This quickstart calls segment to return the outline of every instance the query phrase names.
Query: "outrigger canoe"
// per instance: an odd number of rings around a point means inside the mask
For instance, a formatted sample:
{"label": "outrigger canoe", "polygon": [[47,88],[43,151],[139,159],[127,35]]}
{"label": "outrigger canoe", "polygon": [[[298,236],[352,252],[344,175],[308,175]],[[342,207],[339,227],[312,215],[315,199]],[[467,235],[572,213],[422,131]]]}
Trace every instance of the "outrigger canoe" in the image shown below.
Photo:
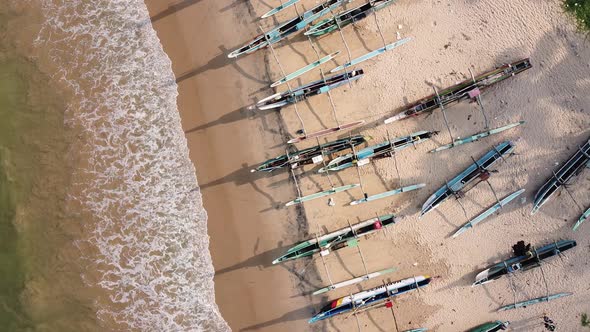
{"label": "outrigger canoe", "polygon": [[498,320],[493,322],[489,322],[469,330],[468,332],[495,332],[502,331],[507,329],[510,323],[507,321],[500,321]]}
{"label": "outrigger canoe", "polygon": [[590,167],[590,137],[583,146],[578,148],[577,152],[556,172],[554,172],[552,177],[539,189],[535,197],[533,208],[530,214],[535,214],[549,199],[556,191],[566,184],[586,167]]}
{"label": "outrigger canoe", "polygon": [[515,303],[501,307],[496,311],[505,311],[520,308],[525,308],[532,305],[547,302],[564,297],[573,295],[573,293],[565,292],[567,293],[560,293],[541,297],[533,299]]}
{"label": "outrigger canoe", "polygon": [[362,165],[366,163],[370,160],[394,156],[393,153],[428,140],[438,132],[420,131],[404,137],[396,138],[392,140],[388,140],[379,144],[362,149],[354,153],[347,154],[334,159],[324,167],[319,170],[320,173],[331,171],[338,171],[357,165]]}
{"label": "outrigger canoe", "polygon": [[445,150],[451,149],[458,146],[469,143],[475,142],[479,140],[502,132],[516,127],[525,123],[525,121],[520,121],[515,123],[514,123],[501,127],[479,133],[465,138],[456,140],[450,144],[444,145],[430,151],[430,153],[439,152]]}
{"label": "outrigger canoe", "polygon": [[323,20],[309,28],[305,33],[305,35],[311,35],[317,37],[330,33],[340,28],[340,29],[363,19],[371,14],[392,4],[398,0],[373,0],[375,1],[370,1],[360,6],[337,14],[331,18]]}
{"label": "outrigger canoe", "polygon": [[588,208],[580,217],[576,223],[573,228],[574,231],[576,231],[579,226],[586,220],[589,218],[590,218],[590,208]]}
{"label": "outrigger canoe", "polygon": [[323,16],[329,12],[352,1],[353,0],[327,0],[319,5],[288,21],[283,23],[269,31],[254,38],[251,42],[232,52],[228,56],[228,58],[236,58],[242,55],[249,54],[267,46],[278,42],[289,36],[306,28],[309,24]]}
{"label": "outrigger canoe", "polygon": [[499,82],[516,75],[532,67],[530,60],[528,58],[509,64],[505,65],[471,79],[465,81],[443,90],[422,99],[407,107],[400,113],[385,120],[386,124],[423,114],[430,113],[442,106],[449,106],[464,100],[476,98],[482,91]]}
{"label": "outrigger canoe", "polygon": [[291,248],[283,255],[272,262],[274,264],[305,257],[311,256],[317,253],[328,251],[333,251],[341,249],[355,243],[360,238],[379,231],[386,227],[393,225],[397,223],[395,216],[393,214],[389,214],[370,219],[348,227],[302,242]]}
{"label": "outrigger canoe", "polygon": [[473,286],[482,285],[493,281],[517,271],[526,271],[541,266],[542,261],[557,255],[562,252],[572,248],[577,245],[576,241],[570,240],[563,240],[546,245],[538,249],[533,248],[530,255],[517,256],[494,265],[481,272],[477,275]]}
{"label": "outrigger canoe", "polygon": [[331,301],[328,305],[321,309],[319,313],[312,317],[308,323],[313,323],[339,315],[348,312],[354,313],[360,310],[367,310],[391,303],[391,298],[427,286],[431,281],[430,276],[417,276],[390,283]]}
{"label": "outrigger canoe", "polygon": [[280,93],[274,94],[259,101],[256,105],[257,108],[261,110],[266,110],[275,108],[279,108],[305,100],[313,96],[325,93],[356,80],[360,79],[364,73],[362,69],[355,70],[323,79]]}
{"label": "outrigger canoe", "polygon": [[514,150],[514,145],[511,141],[506,141],[495,147],[457,176],[447,183],[428,198],[426,202],[423,204],[421,213],[419,217],[420,218],[434,209],[450,197],[459,195],[459,193],[467,191],[465,188],[471,183],[476,180],[485,180],[490,174],[488,169],[498,161]]}
{"label": "outrigger canoe", "polygon": [[324,156],[328,156],[346,149],[348,149],[366,142],[366,137],[359,135],[357,135],[352,137],[341,139],[301,150],[292,152],[266,161],[251,171],[252,172],[262,171],[267,172],[271,172],[278,169],[285,168],[295,169],[304,165],[322,162],[324,160]]}

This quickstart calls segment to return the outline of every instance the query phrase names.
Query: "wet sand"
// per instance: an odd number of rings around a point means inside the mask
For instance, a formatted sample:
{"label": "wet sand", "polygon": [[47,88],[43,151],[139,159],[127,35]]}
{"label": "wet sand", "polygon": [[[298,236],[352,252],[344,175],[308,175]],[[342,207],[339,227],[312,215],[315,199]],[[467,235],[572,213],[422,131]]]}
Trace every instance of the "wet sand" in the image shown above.
{"label": "wet sand", "polygon": [[[270,262],[291,244],[305,239],[317,229],[334,230],[376,215],[394,212],[400,216],[401,224],[361,242],[364,264],[353,247],[325,258],[334,282],[363,274],[365,264],[371,272],[394,265],[400,270],[384,279],[392,281],[424,273],[441,277],[422,292],[405,295],[395,301],[395,323],[389,310],[382,309],[358,316],[363,331],[378,331],[424,327],[438,331],[464,330],[490,320],[505,319],[535,332],[540,326],[529,327],[542,312],[548,312],[562,330],[577,331],[581,312],[590,312],[587,301],[590,272],[587,268],[588,227],[572,234],[571,226],[582,212],[565,193],[555,198],[536,216],[530,217],[531,201],[538,187],[588,136],[590,127],[588,85],[590,52],[556,1],[535,5],[525,1],[482,1],[402,2],[378,12],[378,24],[389,43],[400,37],[412,37],[414,41],[363,65],[365,78],[331,93],[338,113],[335,121],[328,96],[315,97],[297,107],[308,132],[364,118],[367,124],[355,131],[374,137],[370,144],[377,144],[389,136],[402,136],[420,130],[441,130],[434,140],[400,153],[395,160],[384,159],[361,168],[363,190],[370,194],[424,181],[425,189],[353,208],[345,204],[362,196],[360,189],[335,196],[336,206],[328,207],[325,200],[310,202],[302,209],[285,209],[280,206],[296,195],[295,186],[284,171],[273,175],[248,173],[257,163],[283,153],[286,139],[302,128],[292,106],[278,113],[247,110],[256,100],[272,93],[266,86],[281,76],[269,49],[236,60],[226,59],[227,53],[255,36],[257,24],[272,25],[255,19],[275,4],[234,1],[147,1],[155,29],[171,59],[179,86],[179,107],[209,219],[211,251],[215,268],[216,302],[232,330],[308,331],[307,319],[328,300],[359,290],[359,286],[312,300],[306,293],[329,282],[320,259],[269,267]],[[449,141],[441,113],[384,126],[381,120],[410,102],[430,94],[433,85],[441,89],[468,78],[470,68],[477,74],[525,57],[532,58],[533,68],[488,90],[483,97],[491,128],[525,119],[527,125],[470,145],[433,155],[426,152]],[[577,239],[578,247],[544,269],[551,292],[576,291],[572,297],[518,311],[496,314],[493,310],[514,300],[507,279],[475,290],[469,286],[475,274],[489,264],[508,258],[511,245],[522,239],[539,246],[560,239]],[[491,148],[507,138],[517,142],[516,155],[498,166],[490,181],[500,197],[523,187],[528,192],[501,213],[455,240],[448,238],[456,229],[495,201],[485,183],[474,188],[463,201],[465,211],[453,200],[418,221],[418,211],[429,195]],[[343,31],[353,58],[383,45],[373,16]],[[463,103],[447,111],[453,136],[466,136],[483,130],[483,118],[474,104]],[[318,58],[307,39],[295,36],[276,50],[287,73]],[[339,185],[359,182],[356,169],[349,169],[327,178],[313,173],[311,166],[298,183],[305,194]],[[515,280],[518,300],[542,295],[545,287],[539,270],[519,275]],[[324,67],[325,71],[349,57],[338,33],[321,38],[316,46],[319,56],[340,50],[342,55]],[[583,207],[590,204],[588,171],[579,176],[570,191]],[[315,325],[315,329],[350,331],[357,328],[354,318],[339,318]],[[293,82],[293,86],[320,78],[316,70]],[[370,280],[362,289],[381,284],[384,280]],[[294,10],[287,10],[278,20],[293,16]],[[401,178],[400,184],[394,164],[398,162]],[[307,9],[313,2],[301,1]]]}

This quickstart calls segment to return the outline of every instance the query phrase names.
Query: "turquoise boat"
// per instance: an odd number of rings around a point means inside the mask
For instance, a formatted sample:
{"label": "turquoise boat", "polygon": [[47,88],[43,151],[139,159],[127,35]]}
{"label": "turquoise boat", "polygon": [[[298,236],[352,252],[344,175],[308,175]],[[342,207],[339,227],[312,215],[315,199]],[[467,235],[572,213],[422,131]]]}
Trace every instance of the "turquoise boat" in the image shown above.
{"label": "turquoise boat", "polygon": [[483,138],[485,138],[519,126],[525,123],[525,121],[520,121],[515,123],[514,123],[487,131],[476,134],[466,138],[460,139],[455,140],[453,143],[441,146],[435,149],[430,151],[430,153],[440,152],[441,151],[451,149],[458,146],[469,143],[475,142]]}
{"label": "turquoise boat", "polygon": [[510,323],[507,321],[500,321],[498,320],[493,322],[489,322],[469,330],[467,331],[470,332],[494,332],[506,330]]}
{"label": "turquoise boat", "polygon": [[341,51],[337,51],[326,56],[314,62],[307,65],[292,73],[287,75],[281,79],[271,84],[270,87],[275,87],[279,85],[283,84],[296,78],[323,64],[331,60],[338,55]]}
{"label": "turquoise boat", "polygon": [[360,184],[351,184],[333,188],[328,190],[297,198],[291,201],[286,203],[285,206],[291,206],[301,204],[305,202],[325,197],[341,192],[349,190],[355,188],[360,187]]}
{"label": "turquoise boat", "polygon": [[361,63],[379,55],[388,51],[396,48],[412,40],[410,37],[403,39],[387,45],[383,47],[368,53],[362,56],[352,60],[349,62],[335,68],[330,71],[332,73],[343,70]]}
{"label": "turquoise boat", "polygon": [[403,193],[420,189],[426,186],[422,183],[423,184],[417,184],[399,188],[393,190],[370,196],[367,196],[361,199],[353,201],[348,205],[352,205],[351,206],[369,202],[381,199]]}
{"label": "turquoise boat", "polygon": [[497,310],[498,311],[503,311],[515,309],[520,308],[525,308],[531,305],[547,302],[556,299],[573,295],[573,293],[572,293],[566,292],[568,293],[560,293],[552,295],[537,298],[508,305],[502,307]]}
{"label": "turquoise boat", "polygon": [[590,208],[588,208],[580,217],[578,221],[576,223],[573,228],[574,231],[576,231],[579,226],[586,220],[589,218],[590,218]]}

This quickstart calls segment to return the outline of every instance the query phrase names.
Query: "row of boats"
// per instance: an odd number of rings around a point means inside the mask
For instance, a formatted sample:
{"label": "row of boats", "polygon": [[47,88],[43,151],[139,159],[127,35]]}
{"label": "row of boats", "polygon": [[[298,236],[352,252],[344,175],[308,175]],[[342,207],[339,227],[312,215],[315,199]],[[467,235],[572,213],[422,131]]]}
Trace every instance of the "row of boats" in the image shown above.
{"label": "row of boats", "polygon": [[[265,161],[250,171],[255,172],[274,172],[281,169],[293,170],[308,165],[318,165],[317,173],[337,172],[353,167],[360,167],[378,159],[393,157],[400,151],[431,139],[438,131],[420,131],[362,148],[371,138],[361,135],[354,135],[303,149],[297,149],[293,144],[351,129],[360,125],[365,121],[355,122],[292,138],[285,154]],[[444,113],[446,108],[466,100],[473,100],[479,103],[486,122],[486,130],[462,139],[452,139],[452,143],[436,147],[431,153],[443,151],[518,127],[525,122],[520,121],[489,130],[481,102],[481,93],[493,85],[532,68],[531,60],[526,58],[491,70],[440,91],[434,89],[434,93],[407,106],[396,114],[386,118],[383,122],[387,124],[430,113],[439,109]],[[237,58],[274,44],[298,32],[311,37],[320,37],[340,29],[392,4],[396,0],[379,0],[369,1],[360,6],[334,14],[334,10],[353,1],[351,0],[328,0],[256,37],[252,41],[229,54],[229,58]],[[298,243],[272,262],[276,264],[317,255],[323,256],[340,249],[357,246],[359,240],[397,224],[396,215],[386,214]],[[356,313],[382,306],[391,307],[393,297],[417,290],[430,284],[433,278],[425,274],[392,282],[331,301],[308,321],[313,323],[346,313]],[[451,197],[459,198],[479,183],[488,181],[492,173],[491,168],[511,155],[515,148],[514,142],[506,141],[495,146],[432,194],[421,207],[420,219]],[[277,110],[352,83],[365,75],[364,69],[354,69],[328,77],[274,94],[258,101],[255,106],[260,110]],[[473,286],[482,285],[519,271],[525,271],[541,266],[542,262],[576,246],[576,241],[564,240],[534,248],[493,265],[477,274]],[[576,152],[538,191],[534,200],[532,214],[536,213],[560,188],[569,183],[582,169],[590,167],[590,138]],[[453,234],[453,239],[475,226],[524,193],[525,189],[520,189],[503,198],[470,220]],[[313,294],[322,294],[394,272],[396,268],[389,268],[317,289]],[[285,204],[291,206],[357,188],[361,184],[349,184],[308,195],[300,196]],[[411,40],[406,38],[364,55],[336,68],[332,72],[345,70]],[[270,86],[275,87],[292,80],[334,58],[338,52],[334,52],[282,78]],[[407,186],[352,201],[349,205],[356,205],[402,193],[423,188],[424,183]],[[503,306],[498,311],[514,309],[567,296],[572,293],[560,293]],[[494,321],[469,330],[475,332],[488,332],[506,329],[508,322]],[[296,4],[300,0],[289,0],[262,16],[269,17]],[[574,225],[574,231],[590,216],[588,208]],[[330,18],[316,21],[330,13]],[[422,328],[409,331],[426,331]]]}

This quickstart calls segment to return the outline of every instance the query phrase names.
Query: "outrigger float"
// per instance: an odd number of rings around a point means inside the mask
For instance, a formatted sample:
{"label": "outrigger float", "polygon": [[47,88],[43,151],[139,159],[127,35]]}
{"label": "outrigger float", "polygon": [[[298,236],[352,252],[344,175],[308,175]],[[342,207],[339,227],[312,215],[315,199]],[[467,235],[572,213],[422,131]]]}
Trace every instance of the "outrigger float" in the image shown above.
{"label": "outrigger float", "polygon": [[365,143],[366,137],[359,135],[351,137],[337,140],[294,152],[289,152],[286,154],[266,161],[254,169],[250,172],[258,172],[262,171],[267,172],[271,172],[279,169],[286,168],[295,169],[304,165],[322,163],[325,157],[341,151]]}
{"label": "outrigger float", "polygon": [[313,96],[320,95],[361,78],[364,73],[362,69],[359,69],[348,72],[323,79],[280,93],[274,94],[259,101],[256,105],[257,109],[264,110],[280,108],[299,102],[303,101]]}
{"label": "outrigger float", "polygon": [[417,276],[386,284],[364,291],[337,299],[332,301],[327,305],[317,314],[310,319],[308,323],[313,323],[345,313],[349,312],[356,313],[359,311],[370,310],[382,306],[391,306],[391,298],[427,286],[431,281],[430,276]]}
{"label": "outrigger float", "polygon": [[301,204],[305,202],[329,196],[342,192],[350,190],[355,188],[360,187],[360,184],[349,184],[351,185],[346,185],[332,188],[327,190],[312,194],[304,196],[298,197],[295,199],[286,203],[285,206],[287,207]]}
{"label": "outrigger float", "polygon": [[547,259],[557,255],[576,246],[576,241],[570,240],[564,240],[546,245],[538,249],[533,248],[528,255],[520,255],[496,264],[479,273],[473,285],[474,286],[482,285],[493,281],[510,274],[520,271],[526,271],[541,266],[542,262]]}
{"label": "outrigger float", "polygon": [[581,224],[589,218],[590,218],[590,208],[588,208],[580,217],[574,226],[573,229],[575,231],[578,229]]}
{"label": "outrigger float", "polygon": [[339,125],[335,127],[325,129],[315,132],[307,134],[290,139],[287,143],[292,144],[299,143],[311,139],[318,138],[329,135],[346,130],[349,130],[365,123],[364,119],[359,121],[356,121],[342,125]]}
{"label": "outrigger float", "polygon": [[350,153],[339,157],[332,160],[324,167],[319,170],[319,173],[324,173],[330,171],[340,171],[356,165],[361,166],[367,164],[370,160],[391,157],[396,152],[426,141],[436,134],[436,132],[420,131],[407,136],[385,141],[379,144],[362,149],[354,153]]}
{"label": "outrigger float", "polygon": [[359,238],[377,232],[397,223],[395,216],[393,214],[389,214],[370,219],[341,229],[322,236],[316,237],[300,243],[293,247],[288,249],[286,253],[272,262],[274,264],[310,256],[320,253],[325,256],[328,252],[338,250],[348,246],[355,245]]}
{"label": "outrigger float", "polygon": [[[514,143],[507,141],[496,146],[482,157],[471,165],[465,170],[442,187],[429,197],[423,205],[419,218],[421,218],[426,214],[434,209],[444,201],[451,197],[458,197],[481,181],[486,181],[490,175],[489,168],[506,155],[511,153],[514,149]],[[467,186],[476,180],[480,180],[468,189]]]}
{"label": "outrigger float", "polygon": [[430,153],[440,152],[441,151],[451,149],[458,146],[469,143],[475,142],[479,140],[505,131],[516,127],[521,125],[525,123],[525,121],[520,121],[515,123],[514,123],[501,127],[486,131],[461,139],[455,139],[452,143],[445,145],[439,147],[430,151]]}
{"label": "outrigger float", "polygon": [[499,201],[491,207],[474,218],[461,227],[457,232],[452,235],[453,238],[455,238],[463,233],[469,229],[472,228],[502,208],[507,204],[512,201],[525,192],[525,189],[520,189]]}
{"label": "outrigger float", "polygon": [[336,14],[334,17],[327,19],[321,21],[309,28],[304,34],[318,37],[332,32],[338,29],[341,29],[365,18],[371,14],[388,6],[396,2],[398,0],[372,0],[358,7]]}
{"label": "outrigger float", "polygon": [[329,12],[352,1],[353,0],[329,0],[305,12],[299,16],[281,24],[273,29],[254,38],[252,41],[238,49],[228,54],[228,58],[236,58],[242,55],[249,54],[275,43],[276,43],[297,32],[304,30],[309,24],[325,15]]}
{"label": "outrigger float", "polygon": [[386,124],[423,114],[430,113],[441,107],[444,111],[444,107],[469,99],[479,100],[482,91],[499,82],[516,75],[532,67],[530,60],[528,58],[509,64],[505,65],[476,77],[462,82],[439,92],[437,91],[433,94],[407,107],[400,113],[392,117],[388,118],[384,121]]}
{"label": "outrigger float", "polygon": [[261,16],[261,19],[267,18],[277,14],[278,13],[291,6],[299,2],[301,0],[288,0],[288,1],[274,8]]}
{"label": "outrigger float", "polygon": [[308,72],[313,69],[318,67],[323,64],[331,60],[338,55],[341,51],[337,51],[327,55],[322,58],[307,65],[299,69],[292,73],[287,75],[279,80],[271,84],[270,87],[275,87],[288,82]]}
{"label": "outrigger float", "polygon": [[342,70],[344,70],[348,68],[359,64],[370,59],[386,52],[394,49],[412,40],[408,37],[390,44],[388,44],[383,47],[376,50],[370,52],[364,55],[354,59],[342,65],[335,68],[330,71],[332,73]]}
{"label": "outrigger float", "polygon": [[504,321],[496,320],[498,321],[490,322],[486,323],[469,330],[466,332],[496,332],[506,330],[510,324],[508,321]]}
{"label": "outrigger float", "polygon": [[497,310],[498,312],[503,311],[511,310],[521,308],[525,308],[532,305],[547,302],[564,297],[573,295],[573,293],[567,292],[563,292],[565,293],[560,293],[541,297],[512,304],[501,307]]}
{"label": "outrigger float", "polygon": [[535,197],[533,207],[531,214],[535,214],[551,197],[559,189],[568,183],[571,179],[582,171],[585,167],[590,169],[590,137],[583,146],[578,148],[577,152],[556,172],[553,172],[553,176],[539,189]]}
{"label": "outrigger float", "polygon": [[325,293],[329,291],[348,286],[360,283],[364,281],[372,279],[378,277],[397,271],[397,268],[390,268],[379,271],[370,273],[365,275],[347,280],[342,282],[335,283],[331,285],[324,287],[313,292],[312,295],[317,295]]}

